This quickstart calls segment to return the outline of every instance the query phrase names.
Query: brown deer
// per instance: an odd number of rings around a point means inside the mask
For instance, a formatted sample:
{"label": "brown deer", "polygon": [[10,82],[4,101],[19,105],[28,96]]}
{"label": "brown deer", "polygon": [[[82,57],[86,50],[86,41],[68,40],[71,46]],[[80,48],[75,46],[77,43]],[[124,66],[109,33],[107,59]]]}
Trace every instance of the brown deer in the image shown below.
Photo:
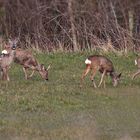
{"label": "brown deer", "polygon": [[104,88],[105,86],[104,76],[106,75],[110,75],[110,76],[112,79],[113,86],[117,86],[120,78],[121,76],[121,72],[120,74],[116,74],[115,69],[114,71],[113,63],[110,61],[112,60],[110,60],[104,56],[98,55],[92,55],[94,56],[90,56],[85,60],[86,68],[83,73],[81,79],[81,87],[82,85],[83,79],[84,79],[87,74],[88,74],[90,70],[92,70],[91,79],[93,82],[93,84],[95,88],[97,87],[95,83],[94,78],[96,74],[97,70],[98,71],[103,75],[101,75],[101,79],[98,86],[99,88],[104,80]]}
{"label": "brown deer", "polygon": [[14,41],[9,40],[9,45],[11,48],[11,52],[10,50],[9,54],[7,50],[3,50],[1,55],[0,58],[0,66],[2,78],[4,80],[10,81],[10,79],[8,73],[10,66],[13,61],[15,56],[15,52],[17,41],[18,40],[12,40]]}
{"label": "brown deer", "polygon": [[[19,48],[17,48],[15,52],[14,62],[18,64],[22,65],[24,73],[25,79],[31,78],[33,75],[35,71],[39,72],[39,73],[43,79],[48,80],[48,71],[50,67],[50,64],[47,69],[45,68],[44,64],[39,64],[30,51],[21,49]],[[30,76],[28,76],[27,71],[29,69],[33,70]],[[5,48],[9,53],[11,50],[12,49],[8,46],[6,46]]]}
{"label": "brown deer", "polygon": [[137,76],[140,74],[140,57],[136,59],[135,60],[135,65],[137,65],[138,69],[133,75],[132,78],[132,80]]}

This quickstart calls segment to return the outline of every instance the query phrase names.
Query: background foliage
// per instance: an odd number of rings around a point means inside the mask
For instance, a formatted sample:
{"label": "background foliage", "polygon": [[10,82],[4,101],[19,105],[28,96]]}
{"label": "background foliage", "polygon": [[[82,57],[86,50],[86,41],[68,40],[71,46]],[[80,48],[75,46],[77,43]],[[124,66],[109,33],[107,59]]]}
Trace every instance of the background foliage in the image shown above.
{"label": "background foliage", "polygon": [[40,49],[44,49],[50,51],[59,49],[64,50],[72,50],[76,51],[78,50],[82,50],[86,48],[91,49],[103,48],[110,49],[110,46],[119,50],[126,52],[130,50],[139,50],[140,38],[140,14],[140,0],[76,0],[11,0],[0,0],[0,21],[1,23],[0,28],[1,34],[7,38],[10,36],[13,37],[19,37],[23,46],[30,47],[35,47]]}

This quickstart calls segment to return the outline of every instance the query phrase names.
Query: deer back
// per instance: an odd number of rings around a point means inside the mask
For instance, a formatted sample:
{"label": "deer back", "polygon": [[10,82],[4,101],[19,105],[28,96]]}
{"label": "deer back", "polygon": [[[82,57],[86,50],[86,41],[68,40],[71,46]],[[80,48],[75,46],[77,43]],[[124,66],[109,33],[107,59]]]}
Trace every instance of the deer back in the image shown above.
{"label": "deer back", "polygon": [[88,57],[88,60],[92,61],[91,62],[91,68],[98,68],[101,73],[103,73],[104,69],[106,72],[113,72],[114,70],[113,63],[110,61],[112,60],[110,60],[104,56],[97,55],[93,55],[93,56]]}
{"label": "deer back", "polygon": [[17,49],[16,52],[15,59],[14,60],[15,62],[20,64],[23,65],[24,65],[25,62],[30,60],[30,62],[34,62],[35,64],[36,61],[31,52],[27,51],[28,50]]}

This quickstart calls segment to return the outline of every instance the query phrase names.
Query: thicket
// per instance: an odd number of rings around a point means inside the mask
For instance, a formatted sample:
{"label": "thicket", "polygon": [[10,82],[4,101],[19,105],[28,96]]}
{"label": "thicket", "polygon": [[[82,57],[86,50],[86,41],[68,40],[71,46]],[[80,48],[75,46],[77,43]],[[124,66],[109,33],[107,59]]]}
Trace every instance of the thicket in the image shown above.
{"label": "thicket", "polygon": [[107,51],[111,50],[127,52],[131,50],[139,50],[140,42],[140,0],[0,0],[0,31],[2,38],[17,37],[20,39],[20,43],[25,47],[33,47],[44,50],[49,51],[59,50],[66,51],[77,51],[87,49],[101,49]]}

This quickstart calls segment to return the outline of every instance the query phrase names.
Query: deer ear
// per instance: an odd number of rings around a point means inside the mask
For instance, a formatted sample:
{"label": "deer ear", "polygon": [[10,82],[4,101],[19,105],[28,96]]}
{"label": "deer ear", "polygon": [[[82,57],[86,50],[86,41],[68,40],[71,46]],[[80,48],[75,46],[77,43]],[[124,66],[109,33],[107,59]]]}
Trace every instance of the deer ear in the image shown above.
{"label": "deer ear", "polygon": [[119,73],[117,77],[120,78],[122,74],[121,72],[120,75]]}
{"label": "deer ear", "polygon": [[10,44],[12,44],[12,41],[9,37],[8,42]]}
{"label": "deer ear", "polygon": [[15,38],[14,41],[15,44],[17,44],[19,40],[19,38]]}
{"label": "deer ear", "polygon": [[41,69],[44,70],[45,70],[45,68],[44,64],[41,64]]}
{"label": "deer ear", "polygon": [[47,69],[47,71],[50,69],[51,65],[49,65]]}

